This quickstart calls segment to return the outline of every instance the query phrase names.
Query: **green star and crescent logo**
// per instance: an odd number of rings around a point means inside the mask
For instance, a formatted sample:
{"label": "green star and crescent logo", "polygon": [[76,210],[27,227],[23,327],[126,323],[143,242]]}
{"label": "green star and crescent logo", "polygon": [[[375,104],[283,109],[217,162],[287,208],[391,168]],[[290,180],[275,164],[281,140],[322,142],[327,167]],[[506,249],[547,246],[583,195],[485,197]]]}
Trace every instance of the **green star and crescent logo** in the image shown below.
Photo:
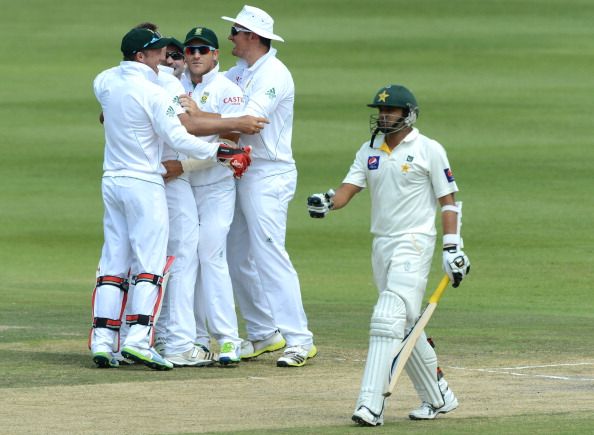
{"label": "green star and crescent logo", "polygon": [[386,102],[386,100],[389,96],[389,94],[385,91],[387,90],[383,90],[382,93],[378,94],[377,96],[378,102]]}

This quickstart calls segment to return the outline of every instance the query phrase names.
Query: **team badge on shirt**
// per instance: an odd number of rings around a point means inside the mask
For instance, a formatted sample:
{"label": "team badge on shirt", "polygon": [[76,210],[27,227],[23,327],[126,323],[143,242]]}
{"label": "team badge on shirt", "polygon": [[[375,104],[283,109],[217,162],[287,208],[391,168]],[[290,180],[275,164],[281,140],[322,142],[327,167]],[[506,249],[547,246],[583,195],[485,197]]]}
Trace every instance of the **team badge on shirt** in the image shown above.
{"label": "team badge on shirt", "polygon": [[274,87],[265,92],[265,93],[271,100],[276,98],[276,94],[275,89]]}
{"label": "team badge on shirt", "polygon": [[414,157],[415,156],[408,155],[406,161],[410,163],[411,162],[413,161]]}
{"label": "team badge on shirt", "polygon": [[444,168],[444,172],[448,182],[454,182],[454,177],[452,172],[450,168],[446,168],[445,170]]}
{"label": "team badge on shirt", "polygon": [[374,170],[378,169],[379,165],[380,156],[369,156],[368,159],[367,165],[369,170]]}
{"label": "team badge on shirt", "polygon": [[201,97],[201,104],[205,104],[209,96],[209,92],[204,92],[202,96]]}

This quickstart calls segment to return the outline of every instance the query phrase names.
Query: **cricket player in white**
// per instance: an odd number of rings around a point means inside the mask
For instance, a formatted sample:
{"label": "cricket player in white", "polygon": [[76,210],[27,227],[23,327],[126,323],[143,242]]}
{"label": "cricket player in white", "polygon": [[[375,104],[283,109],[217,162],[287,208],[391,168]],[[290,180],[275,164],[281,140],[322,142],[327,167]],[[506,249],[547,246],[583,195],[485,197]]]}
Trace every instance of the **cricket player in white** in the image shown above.
{"label": "cricket player in white", "polygon": [[[278,367],[300,367],[317,353],[302,304],[299,280],[285,247],[285,240],[288,205],[296,192],[297,172],[291,148],[294,96],[294,82],[288,69],[276,56],[276,50],[270,46],[271,40],[284,41],[273,32],[273,19],[263,10],[245,5],[235,18],[221,17],[233,23],[229,39],[234,45],[232,53],[239,58],[238,63],[225,74],[243,90],[247,113],[268,118],[271,124],[259,134],[241,137],[240,145],[252,147],[252,167],[249,176],[238,181],[237,186],[238,203],[229,238],[229,265],[238,303],[247,325],[248,338],[255,351],[266,349],[261,343],[282,346],[282,338],[274,330],[278,328],[286,340],[287,348],[277,362]],[[253,265],[261,282],[255,278]],[[277,336],[279,341],[266,341]]]}
{"label": "cricket player in white", "polygon": [[[193,310],[194,290],[198,269],[199,222],[189,178],[189,174],[182,174],[175,178],[168,179],[165,185],[169,215],[169,234],[167,254],[175,257],[170,276],[161,314],[161,319],[157,327],[157,337],[158,343],[155,347],[165,358],[176,366],[206,366],[216,362],[218,356],[199,346],[195,346],[194,339],[195,322]],[[173,74],[172,68],[160,66],[159,83],[172,97],[184,94],[185,90],[180,81]],[[165,145],[162,160],[186,160],[187,156]],[[217,163],[211,163],[232,178],[232,172]]]}
{"label": "cricket player in white", "polygon": [[148,29],[133,29],[123,37],[121,47],[124,58],[116,74],[101,74],[94,80],[94,92],[102,107],[106,142],[102,186],[104,205],[104,241],[96,287],[93,293],[93,323],[89,343],[94,362],[101,368],[117,367],[118,363],[110,353],[119,347],[118,337],[128,289],[128,273],[132,275],[130,315],[125,317],[131,327],[122,347],[122,356],[142,363],[154,369],[166,370],[174,367],[152,348],[153,326],[160,302],[162,277],[161,273],[164,267],[168,232],[168,217],[161,163],[163,140],[177,150],[197,159],[221,161],[230,165],[237,174],[239,168],[248,169],[249,155],[242,150],[231,149],[225,145],[207,143],[189,134],[180,122],[174,107],[178,103],[177,99],[172,100],[157,83],[157,68],[168,40]]}
{"label": "cricket player in white", "polygon": [[[234,214],[236,192],[234,179],[229,171],[219,165],[216,165],[189,172],[190,181],[193,192],[199,220],[199,234],[198,255],[199,271],[194,305],[197,333],[196,342],[203,346],[209,346],[207,330],[218,341],[220,351],[218,361],[224,365],[240,362],[240,341],[232,285],[227,260],[227,237]],[[223,116],[241,115],[243,110],[243,94],[240,88],[219,72],[218,51],[219,45],[217,36],[212,30],[204,27],[195,27],[187,33],[184,44],[187,68],[182,76],[182,83],[187,94],[191,96],[201,111],[211,113],[219,113]],[[204,141],[219,142],[219,135],[201,136]],[[240,134],[226,134],[223,138],[237,142]]]}
{"label": "cricket player in white", "polygon": [[[323,217],[331,210],[336,210],[346,206],[353,196],[367,187],[371,196],[371,231],[374,236],[372,251],[373,272],[379,295],[371,320],[369,349],[359,397],[352,419],[360,425],[374,426],[383,424],[384,393],[389,382],[392,359],[398,346],[419,316],[423,297],[429,274],[436,236],[435,217],[438,201],[441,205],[444,240],[443,265],[455,288],[469,271],[470,264],[461,247],[457,215],[460,211],[454,200],[454,193],[458,191],[445,151],[439,143],[422,135],[413,125],[418,115],[418,105],[412,93],[403,86],[390,85],[378,90],[370,107],[378,108],[380,114],[371,116],[372,139],[362,145],[342,185],[335,191],[312,195],[308,199],[308,209],[312,217]],[[409,414],[410,419],[434,419],[438,414],[450,412],[458,406],[458,402],[438,367],[436,354],[423,333],[405,367],[422,401],[422,406]]]}

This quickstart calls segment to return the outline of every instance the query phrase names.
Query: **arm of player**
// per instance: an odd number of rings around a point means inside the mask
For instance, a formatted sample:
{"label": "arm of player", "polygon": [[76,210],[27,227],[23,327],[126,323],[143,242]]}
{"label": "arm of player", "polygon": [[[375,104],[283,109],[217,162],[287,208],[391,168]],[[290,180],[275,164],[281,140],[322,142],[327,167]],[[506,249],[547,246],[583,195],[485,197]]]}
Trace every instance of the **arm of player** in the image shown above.
{"label": "arm of player", "polygon": [[462,202],[455,203],[454,194],[452,193],[439,198],[442,214],[443,240],[443,269],[448,275],[452,283],[453,287],[458,287],[462,280],[470,272],[470,261],[462,249],[463,245],[460,235],[462,211]]}
{"label": "arm of player", "polygon": [[324,218],[330,210],[336,210],[342,208],[347,205],[354,196],[362,190],[361,187],[348,183],[344,183],[336,190],[330,189],[325,193],[319,193],[309,196],[307,201],[308,211],[312,218]]}
{"label": "arm of player", "polygon": [[196,102],[187,96],[179,96],[180,103],[188,112],[179,116],[181,122],[189,133],[198,136],[205,136],[215,134],[221,135],[233,132],[239,132],[245,134],[255,134],[260,132],[269,122],[266,118],[247,115],[232,117],[223,117],[219,114],[200,111],[197,107]]}

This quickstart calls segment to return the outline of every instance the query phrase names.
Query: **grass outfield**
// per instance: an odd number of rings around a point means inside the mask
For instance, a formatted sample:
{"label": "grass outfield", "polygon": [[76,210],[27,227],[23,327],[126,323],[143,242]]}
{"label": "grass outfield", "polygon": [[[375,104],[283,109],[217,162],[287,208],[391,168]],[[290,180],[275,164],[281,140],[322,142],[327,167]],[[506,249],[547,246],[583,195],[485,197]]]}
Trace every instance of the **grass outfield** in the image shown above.
{"label": "grass outfield", "polygon": [[[4,61],[0,67],[0,142],[2,149],[0,235],[0,425],[10,433],[93,433],[105,425],[99,414],[108,415],[113,429],[132,421],[131,433],[355,433],[349,419],[356,397],[366,351],[369,318],[376,295],[370,271],[369,197],[362,192],[346,209],[314,222],[303,205],[308,194],[339,185],[361,143],[369,138],[367,105],[378,88],[393,81],[411,87],[422,107],[418,128],[446,146],[464,205],[463,233],[473,272],[458,290],[449,288],[429,325],[441,363],[462,405],[457,411],[433,423],[409,422],[405,413],[418,402],[406,380],[386,410],[386,426],[375,432],[440,433],[590,433],[593,425],[594,354],[590,337],[594,336],[594,233],[591,229],[594,215],[594,151],[591,128],[594,42],[594,3],[585,0],[417,1],[261,1],[252,4],[268,10],[275,19],[275,31],[288,42],[274,44],[293,74],[297,89],[293,148],[300,175],[296,197],[290,208],[287,239],[288,250],[300,276],[304,303],[321,355],[300,371],[276,370],[273,357],[242,364],[237,369],[178,369],[161,374],[141,369],[95,370],[86,347],[94,273],[102,242],[100,180],[104,138],[91,85],[96,73],[119,62],[120,37],[132,26],[147,19],[158,23],[162,32],[180,38],[197,23],[211,27],[219,34],[223,69],[234,63],[226,37],[229,25],[218,17],[237,14],[244,2],[146,1],[63,1],[24,0],[3,5]],[[430,287],[435,287],[441,275],[440,256],[435,257]],[[125,398],[125,411],[105,398],[106,393]],[[139,397],[158,397],[146,403]]]}

